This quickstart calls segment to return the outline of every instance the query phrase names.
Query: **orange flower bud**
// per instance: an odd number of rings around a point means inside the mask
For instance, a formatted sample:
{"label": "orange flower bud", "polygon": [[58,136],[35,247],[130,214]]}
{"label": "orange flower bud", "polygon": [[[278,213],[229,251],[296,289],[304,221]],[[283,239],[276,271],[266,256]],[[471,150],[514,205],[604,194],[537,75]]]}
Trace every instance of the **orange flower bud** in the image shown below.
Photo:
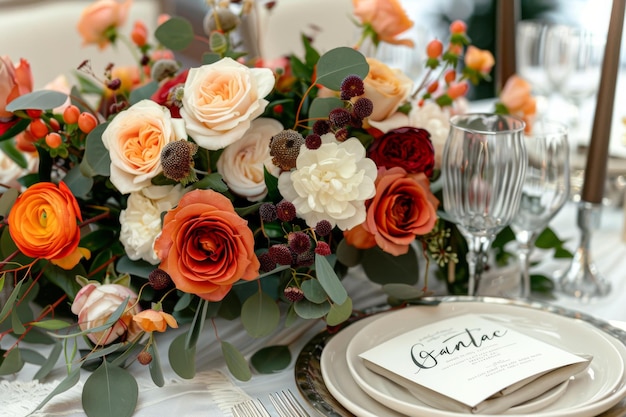
{"label": "orange flower bud", "polygon": [[437,58],[442,55],[443,51],[443,46],[442,42],[436,39],[434,39],[429,42],[426,49],[427,55],[430,58]]}
{"label": "orange flower bud", "polygon": [[148,32],[147,28],[143,21],[137,19],[134,23],[133,28],[131,32],[131,38],[134,43],[139,47],[143,47],[147,44]]}
{"label": "orange flower bud", "polygon": [[437,90],[439,86],[439,82],[436,80],[435,80],[429,86],[428,85],[427,92],[432,94],[433,93]]}
{"label": "orange flower bud", "polygon": [[75,124],[79,121],[78,120],[80,114],[80,111],[78,107],[74,105],[70,105],[64,110],[63,115],[63,119],[66,124]]}
{"label": "orange flower bud", "polygon": [[451,83],[448,89],[447,93],[449,97],[453,100],[454,100],[465,95],[470,87],[466,81],[460,81],[462,82],[455,83]]}
{"label": "orange flower bud", "polygon": [[455,81],[457,75],[455,70],[451,69],[448,69],[444,74],[444,79],[446,83],[448,85],[454,81]]}
{"label": "orange flower bud", "polygon": [[450,32],[454,34],[461,34],[465,33],[467,29],[467,25],[463,21],[459,20],[454,20],[450,25]]}
{"label": "orange flower bud", "polygon": [[46,124],[42,119],[38,118],[31,121],[29,125],[29,129],[34,138],[39,139],[44,137],[48,134],[49,130]]}
{"label": "orange flower bud", "polygon": [[62,138],[61,135],[55,132],[51,132],[46,135],[45,140],[46,144],[51,148],[54,149],[60,146],[62,142]]}
{"label": "orange flower bud", "polygon": [[91,113],[83,112],[78,116],[78,126],[81,131],[85,133],[90,133],[98,124],[97,119]]}

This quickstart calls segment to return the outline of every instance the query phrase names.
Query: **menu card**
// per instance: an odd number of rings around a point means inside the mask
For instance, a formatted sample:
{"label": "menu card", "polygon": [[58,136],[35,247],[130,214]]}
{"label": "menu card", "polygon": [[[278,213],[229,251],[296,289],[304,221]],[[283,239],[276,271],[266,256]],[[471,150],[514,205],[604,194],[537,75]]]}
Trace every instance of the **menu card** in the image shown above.
{"label": "menu card", "polygon": [[467,314],[439,321],[416,329],[391,339],[359,355],[370,369],[405,386],[409,382],[420,385],[473,408],[490,397],[513,391],[539,376],[561,367],[589,361],[584,358],[514,330],[502,323],[474,314]]}

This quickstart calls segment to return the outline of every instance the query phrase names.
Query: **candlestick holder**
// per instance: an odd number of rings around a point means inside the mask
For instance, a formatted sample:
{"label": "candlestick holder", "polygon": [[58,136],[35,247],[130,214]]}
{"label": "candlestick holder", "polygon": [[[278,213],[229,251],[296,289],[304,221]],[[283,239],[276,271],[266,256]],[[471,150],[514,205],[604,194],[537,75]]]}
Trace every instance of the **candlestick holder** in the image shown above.
{"label": "candlestick holder", "polygon": [[576,250],[570,266],[558,280],[558,287],[559,291],[566,294],[583,300],[587,300],[594,297],[599,297],[609,295],[611,288],[610,283],[605,280],[598,271],[592,259],[591,250],[591,244],[592,230],[599,227],[602,205],[581,201],[578,206],[577,224],[581,231],[580,244]]}

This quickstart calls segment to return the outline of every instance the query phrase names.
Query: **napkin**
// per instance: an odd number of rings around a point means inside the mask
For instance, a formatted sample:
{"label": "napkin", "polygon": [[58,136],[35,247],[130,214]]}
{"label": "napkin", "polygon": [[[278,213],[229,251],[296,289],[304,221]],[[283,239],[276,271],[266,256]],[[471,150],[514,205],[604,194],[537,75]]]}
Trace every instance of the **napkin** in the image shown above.
{"label": "napkin", "polygon": [[579,354],[585,361],[568,365],[527,378],[509,386],[495,394],[473,407],[467,405],[435,391],[405,379],[381,367],[374,365],[377,369],[371,369],[407,389],[411,394],[427,405],[431,407],[448,411],[476,414],[500,414],[515,406],[519,405],[536,398],[563,383],[568,381],[571,377],[587,369],[593,358],[591,355]]}

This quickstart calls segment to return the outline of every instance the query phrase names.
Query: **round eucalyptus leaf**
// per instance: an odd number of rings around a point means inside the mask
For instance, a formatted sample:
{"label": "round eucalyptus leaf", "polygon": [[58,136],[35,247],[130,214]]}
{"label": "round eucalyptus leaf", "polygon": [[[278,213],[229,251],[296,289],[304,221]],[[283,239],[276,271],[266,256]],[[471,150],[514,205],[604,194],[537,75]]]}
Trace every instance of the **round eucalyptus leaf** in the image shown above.
{"label": "round eucalyptus leaf", "polygon": [[332,304],[330,310],[327,315],[326,320],[327,324],[331,326],[335,326],[340,324],[349,319],[352,313],[352,308],[353,306],[351,298],[348,297],[344,303],[340,305],[336,304]]}
{"label": "round eucalyptus leaf", "polygon": [[303,291],[306,299],[314,303],[319,304],[327,301],[327,297],[326,293],[321,285],[318,280],[314,279],[309,279],[301,283],[301,288]]}
{"label": "round eucalyptus leaf", "polygon": [[294,309],[298,316],[305,319],[315,319],[320,318],[324,316],[329,312],[330,308],[330,303],[326,301],[325,303],[319,304],[313,303],[305,299],[299,301],[294,304]]}
{"label": "round eucalyptus leaf", "polygon": [[136,407],[138,395],[138,386],[134,377],[126,370],[110,364],[104,359],[101,366],[97,369],[87,378],[82,391],[82,403],[85,413],[90,417],[131,417],[134,413]]}
{"label": "round eucalyptus leaf", "polygon": [[244,327],[249,334],[254,337],[261,337],[266,336],[273,332],[278,326],[280,319],[280,309],[275,300],[264,292],[259,291],[247,299],[242,306],[241,315],[241,319]]}
{"label": "round eucalyptus leaf", "polygon": [[266,374],[270,374],[284,369],[288,367],[291,361],[291,353],[286,345],[277,345],[275,346],[269,346],[262,349],[253,354],[251,358],[251,364],[259,373]]}
{"label": "round eucalyptus leaf", "polygon": [[244,357],[233,345],[226,341],[222,341],[221,345],[223,356],[229,370],[234,377],[241,381],[246,381],[250,380],[252,376],[250,368]]}
{"label": "round eucalyptus leaf", "polygon": [[361,53],[350,47],[339,47],[331,50],[322,55],[319,60],[317,66],[317,74],[316,83],[320,84],[332,90],[337,91],[339,90],[344,79],[350,75],[356,75],[362,78],[366,77],[369,71],[369,66],[365,58]]}

